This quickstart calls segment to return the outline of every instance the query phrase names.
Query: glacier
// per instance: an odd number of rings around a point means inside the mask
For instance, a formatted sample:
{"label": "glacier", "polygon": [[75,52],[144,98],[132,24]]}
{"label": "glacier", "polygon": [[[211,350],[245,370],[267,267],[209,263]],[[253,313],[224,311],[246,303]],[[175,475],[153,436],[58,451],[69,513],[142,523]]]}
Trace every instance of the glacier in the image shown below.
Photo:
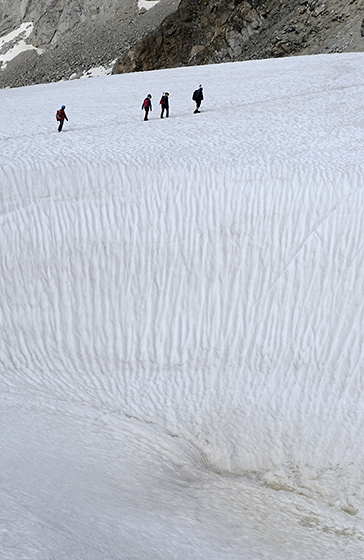
{"label": "glacier", "polygon": [[[364,555],[363,314],[364,275],[363,54],[337,54],[182,68],[97,78],[0,91],[2,114],[0,122],[1,256],[1,318],[0,547],[2,559],[195,559],[360,560]],[[201,82],[205,93],[201,114],[195,116],[191,94]],[[170,119],[160,119],[158,103],[163,90],[170,93]],[[61,133],[57,133],[55,111],[64,102],[69,119]],[[154,106],[149,122],[144,122],[140,104],[149,92]]]}

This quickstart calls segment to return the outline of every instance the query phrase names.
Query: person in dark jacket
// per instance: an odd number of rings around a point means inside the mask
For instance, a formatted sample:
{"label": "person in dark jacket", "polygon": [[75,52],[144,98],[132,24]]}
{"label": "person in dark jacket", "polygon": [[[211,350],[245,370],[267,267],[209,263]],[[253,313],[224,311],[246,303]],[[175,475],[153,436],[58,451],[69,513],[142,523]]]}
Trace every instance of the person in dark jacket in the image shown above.
{"label": "person in dark jacket", "polygon": [[168,119],[169,115],[169,94],[168,92],[164,92],[162,96],[160,101],[161,109],[161,118],[165,117],[164,116],[164,112],[166,111],[166,116]]}
{"label": "person in dark jacket", "polygon": [[59,132],[61,132],[63,127],[64,121],[65,120],[69,121],[68,120],[68,119],[65,112],[65,105],[61,105],[63,106],[56,112],[56,119],[59,124],[58,129]]}
{"label": "person in dark jacket", "polygon": [[144,109],[145,112],[144,121],[146,121],[148,120],[148,116],[149,110],[152,111],[152,107],[151,98],[152,98],[151,94],[148,94],[148,95],[143,102],[142,107],[140,108]]}
{"label": "person in dark jacket", "polygon": [[196,107],[194,113],[200,113],[200,109],[199,111],[202,102],[204,98],[203,93],[203,89],[201,84],[198,89],[194,91],[192,99],[195,101],[196,105]]}

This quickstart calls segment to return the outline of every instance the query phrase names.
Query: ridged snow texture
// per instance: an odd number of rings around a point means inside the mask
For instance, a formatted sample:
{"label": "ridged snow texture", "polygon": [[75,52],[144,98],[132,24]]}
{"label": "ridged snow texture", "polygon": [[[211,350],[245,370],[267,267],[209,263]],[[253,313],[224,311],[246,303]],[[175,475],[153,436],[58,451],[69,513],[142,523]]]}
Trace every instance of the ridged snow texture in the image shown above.
{"label": "ridged snow texture", "polygon": [[[158,425],[168,433],[186,439],[202,452],[206,466],[217,472],[251,476],[270,487],[328,499],[353,515],[362,508],[363,414],[363,350],[364,236],[363,145],[354,114],[363,94],[356,82],[362,60],[361,55],[242,64],[171,71],[33,88],[23,97],[41,117],[25,139],[9,130],[1,176],[2,208],[1,308],[3,335],[0,370],[3,388],[65,402],[73,402]],[[51,121],[43,136],[44,110],[62,96],[69,98],[69,120],[60,136]],[[171,96],[171,118],[161,122],[157,108],[159,93],[168,86]],[[201,115],[193,115],[192,90],[203,79],[206,97]],[[156,103],[149,123],[142,122],[141,101],[150,90]],[[2,98],[16,105],[23,91],[2,92]],[[91,106],[99,108],[96,123],[83,118]],[[15,147],[21,142],[32,149],[30,156]],[[337,476],[347,481],[340,487]]]}
{"label": "ridged snow texture", "polygon": [[[232,168],[215,173],[205,169],[155,170],[151,173],[115,165],[97,172],[81,165],[75,169],[61,169],[22,176],[15,168],[7,174],[12,202],[3,218],[2,311],[4,322],[3,370],[11,385],[50,392],[62,398],[72,397],[146,418],[162,418],[173,429],[199,433],[214,407],[211,430],[224,450],[223,468],[258,468],[266,458],[260,454],[269,431],[276,442],[269,451],[278,459],[292,438],[310,454],[318,452],[317,439],[332,452],[334,463],[344,454],[341,446],[336,457],[334,440],[340,432],[348,454],[356,443],[344,437],[346,426],[363,395],[362,378],[363,348],[361,332],[364,287],[363,264],[363,192],[358,174],[286,172],[273,178],[268,173]],[[21,199],[21,193],[32,193],[34,179],[51,195],[29,202]],[[306,432],[297,438],[308,418],[318,415],[323,434]],[[246,441],[245,423],[254,424],[254,441]],[[63,194],[72,185],[73,197]]]}

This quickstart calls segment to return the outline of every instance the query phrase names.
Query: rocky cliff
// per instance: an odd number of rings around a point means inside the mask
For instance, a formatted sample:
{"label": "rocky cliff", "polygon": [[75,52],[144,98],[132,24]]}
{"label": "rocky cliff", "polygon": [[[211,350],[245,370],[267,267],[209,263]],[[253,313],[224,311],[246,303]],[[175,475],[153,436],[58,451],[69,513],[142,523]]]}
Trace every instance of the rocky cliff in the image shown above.
{"label": "rocky cliff", "polygon": [[364,9],[362,0],[186,0],[181,0],[178,10],[165,19],[161,26],[155,31],[138,43],[116,62],[113,72],[118,73],[180,66],[295,55],[358,51],[364,51]]}
{"label": "rocky cliff", "polygon": [[[140,8],[140,2],[135,0],[62,0],[0,0],[0,87],[11,87],[67,79],[72,76],[79,76],[90,68],[98,66],[108,66],[140,39],[149,34],[158,27],[163,20],[177,8],[179,0],[160,0],[156,2],[145,0],[144,5],[151,4],[151,9]],[[13,47],[15,39],[2,45],[1,38],[18,29],[25,22],[32,22],[31,35],[25,37],[28,49],[1,66],[1,54]],[[17,39],[24,37],[20,34]]]}
{"label": "rocky cliff", "polygon": [[[357,51],[364,51],[364,8],[362,0],[158,0],[60,0],[0,0],[0,87],[11,87],[78,77],[91,68],[113,66],[113,72],[118,73],[181,66],[294,55]],[[15,29],[26,44],[21,53],[2,64],[9,49],[15,42],[11,34]],[[146,10],[143,6],[150,4],[153,8]],[[6,45],[3,39],[4,35],[8,37]]]}

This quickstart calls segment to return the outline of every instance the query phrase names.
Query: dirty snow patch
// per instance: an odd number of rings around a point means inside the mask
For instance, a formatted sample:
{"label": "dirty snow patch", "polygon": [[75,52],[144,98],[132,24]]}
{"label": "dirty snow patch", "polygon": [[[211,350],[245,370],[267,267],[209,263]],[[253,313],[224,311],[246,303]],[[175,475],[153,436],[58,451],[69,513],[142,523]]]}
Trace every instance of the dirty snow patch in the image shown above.
{"label": "dirty snow patch", "polygon": [[112,69],[116,61],[113,61],[110,65],[106,67],[102,66],[92,68],[86,71],[82,74],[81,78],[90,78],[111,75],[112,71]]}

